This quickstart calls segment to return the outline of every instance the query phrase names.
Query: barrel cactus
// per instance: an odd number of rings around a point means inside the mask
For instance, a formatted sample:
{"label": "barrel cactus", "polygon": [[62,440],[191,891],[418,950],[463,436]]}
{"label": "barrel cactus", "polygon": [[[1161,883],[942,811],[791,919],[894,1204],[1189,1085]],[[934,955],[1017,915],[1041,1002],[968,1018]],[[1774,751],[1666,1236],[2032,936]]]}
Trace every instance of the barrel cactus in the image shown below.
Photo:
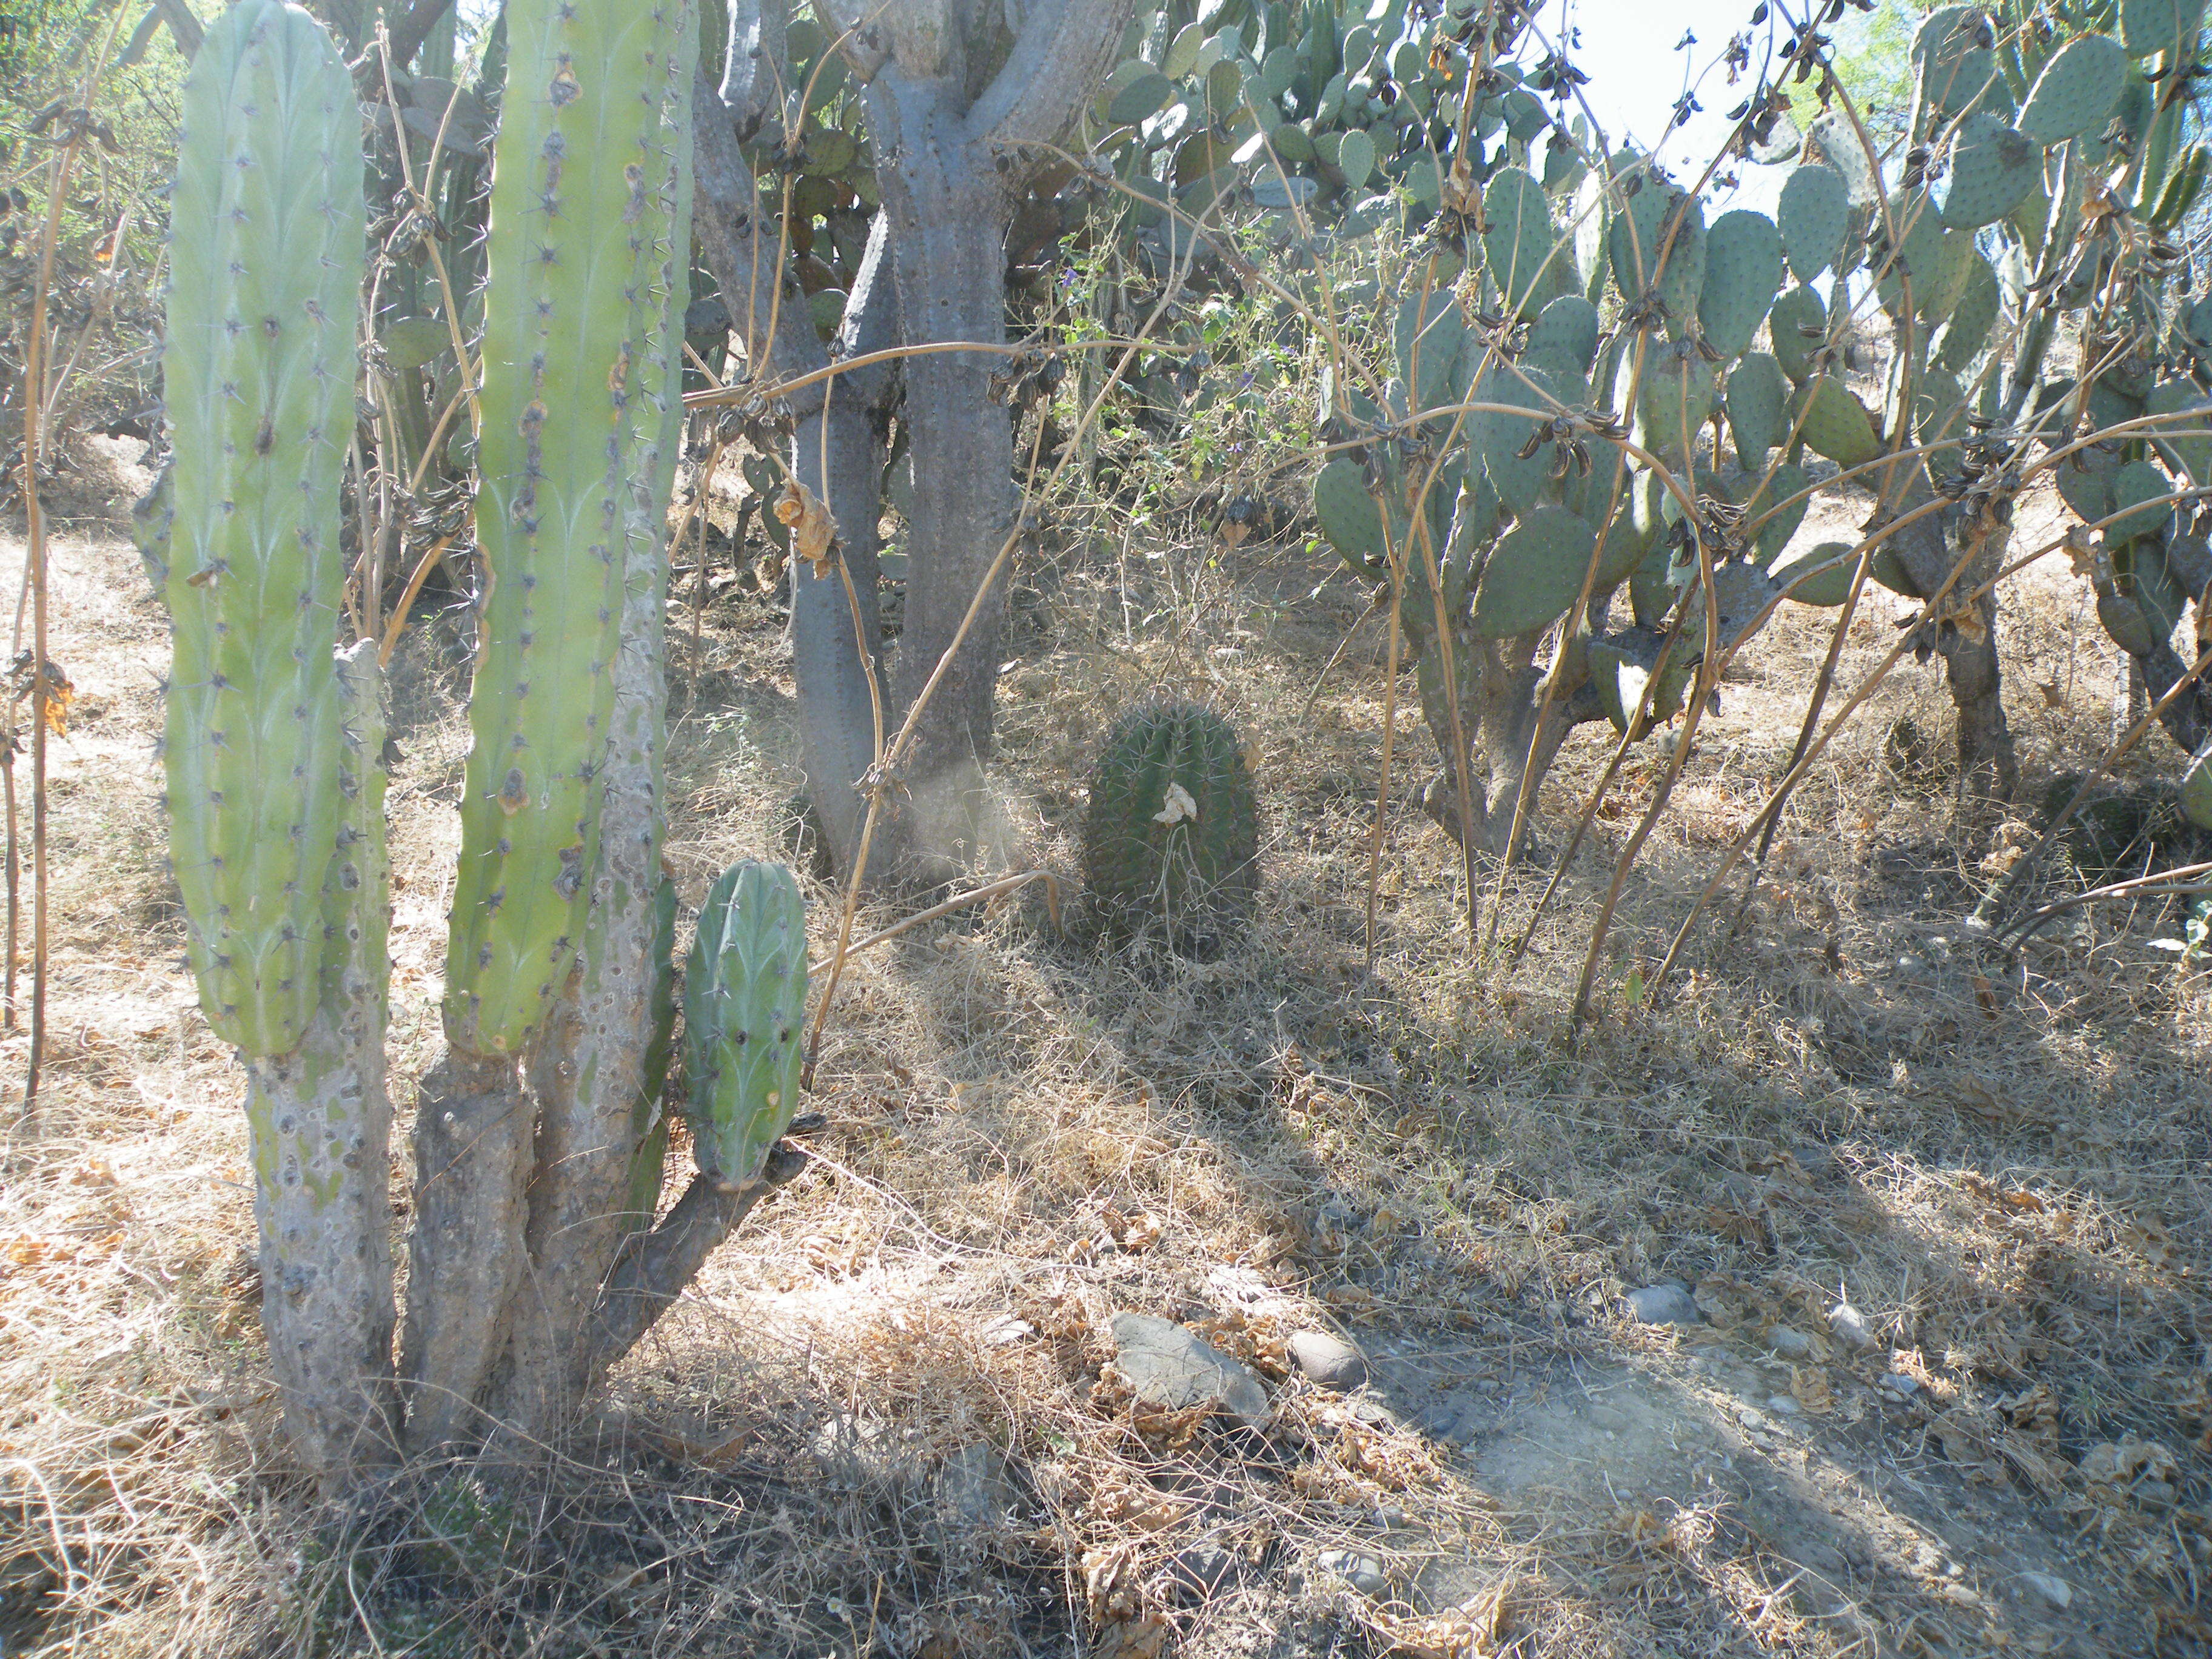
{"label": "barrel cactus", "polygon": [[758,1175],[770,1148],[793,1121],[799,1091],[808,970],[804,900],[792,872],[781,866],[747,860],[727,869],[712,885],[702,906],[684,986],[684,1048],[687,1075],[686,1114],[700,1175],[728,1190],[737,1190]]}
{"label": "barrel cactus", "polygon": [[1233,728],[1219,713],[1200,703],[1161,698],[1126,713],[1109,733],[1092,775],[1083,834],[1083,865],[1089,893],[1102,921],[1112,931],[1127,933],[1158,922],[1180,946],[1201,949],[1248,915],[1258,879],[1256,795],[1250,772]]}

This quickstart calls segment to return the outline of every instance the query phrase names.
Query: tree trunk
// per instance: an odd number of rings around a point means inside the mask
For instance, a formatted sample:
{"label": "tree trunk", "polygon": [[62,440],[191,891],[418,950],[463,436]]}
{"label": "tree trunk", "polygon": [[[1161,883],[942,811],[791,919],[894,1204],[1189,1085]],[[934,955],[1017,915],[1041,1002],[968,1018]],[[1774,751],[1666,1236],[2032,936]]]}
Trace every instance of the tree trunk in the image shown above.
{"label": "tree trunk", "polygon": [[[790,462],[798,478],[828,504],[839,528],[836,547],[844,568],[818,573],[801,560],[792,571],[793,658],[809,797],[823,825],[836,869],[849,873],[854,867],[868,802],[858,786],[876,760],[878,721],[892,718],[883,677],[877,525],[881,509],[884,406],[896,378],[888,365],[878,365],[825,381],[816,411],[799,422]],[[898,323],[888,217],[878,214],[833,355],[836,359],[864,356],[896,343]]]}
{"label": "tree trunk", "polygon": [[[905,363],[905,408],[916,489],[908,547],[910,573],[894,687],[903,715],[936,678],[899,777],[909,817],[906,854],[924,881],[941,881],[977,860],[986,835],[982,767],[989,757],[1008,573],[992,569],[1015,523],[1012,417],[991,397],[991,376],[1004,362],[992,355],[959,352],[915,356]],[[969,137],[953,82],[884,74],[871,89],[871,124],[896,257],[903,338],[911,343],[967,340],[998,344],[1005,340],[1004,240],[1012,198],[988,156]]]}
{"label": "tree trunk", "polygon": [[[1907,526],[1892,543],[1918,592],[1933,595],[1948,581],[1956,565],[1964,566],[1945,605],[1946,617],[1936,623],[1936,649],[1943,656],[1957,716],[1961,798],[2009,800],[2018,786],[2017,758],[2003,709],[1996,635],[1997,602],[1994,589],[1963,608],[1955,596],[1971,592],[1996,575],[2009,538],[2008,526],[1993,520],[1968,520],[1958,508],[1948,507]],[[1896,511],[1907,514],[1933,499],[1923,471],[1916,467]]]}

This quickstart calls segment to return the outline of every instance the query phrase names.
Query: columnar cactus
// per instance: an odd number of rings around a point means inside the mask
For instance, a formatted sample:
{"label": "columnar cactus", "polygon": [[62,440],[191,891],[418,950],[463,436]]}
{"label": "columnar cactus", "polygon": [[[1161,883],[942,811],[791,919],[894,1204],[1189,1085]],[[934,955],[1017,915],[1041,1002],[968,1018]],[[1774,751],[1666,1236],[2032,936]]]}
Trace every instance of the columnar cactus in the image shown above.
{"label": "columnar cactus", "polygon": [[804,899],[789,869],[749,860],[728,868],[712,885],[702,905],[684,983],[686,1113],[700,1175],[727,1190],[736,1191],[757,1176],[772,1146],[789,1125],[797,1108],[803,1058],[808,967]]}
{"label": "columnar cactus", "polygon": [[176,642],[165,737],[173,863],[188,921],[188,951],[211,1025],[249,1055],[282,1055],[297,1047],[318,1005],[325,949],[321,894],[338,832],[339,699],[332,667],[341,595],[339,489],[360,362],[354,327],[365,258],[359,110],[349,76],[324,32],[305,12],[275,0],[245,0],[211,27],[187,80],[172,212],[171,278],[163,369],[172,451],[170,549],[163,586]]}
{"label": "columnar cactus", "polygon": [[463,796],[463,845],[449,939],[446,1021],[454,1041],[476,1052],[513,1052],[541,1019],[580,939],[598,843],[592,779],[611,718],[623,603],[625,534],[651,344],[672,299],[680,316],[684,262],[670,266],[669,100],[689,90],[672,70],[681,37],[672,6],[577,6],[530,0],[507,13],[508,78],[496,147],[488,246],[477,534],[489,574],[470,714],[473,739]]}
{"label": "columnar cactus", "polygon": [[1088,891],[1104,923],[1119,932],[1158,921],[1182,944],[1202,945],[1244,917],[1258,879],[1256,799],[1249,771],[1233,728],[1218,713],[1200,704],[1164,699],[1139,706],[1121,717],[1109,732],[1092,774],[1083,830],[1082,860]]}

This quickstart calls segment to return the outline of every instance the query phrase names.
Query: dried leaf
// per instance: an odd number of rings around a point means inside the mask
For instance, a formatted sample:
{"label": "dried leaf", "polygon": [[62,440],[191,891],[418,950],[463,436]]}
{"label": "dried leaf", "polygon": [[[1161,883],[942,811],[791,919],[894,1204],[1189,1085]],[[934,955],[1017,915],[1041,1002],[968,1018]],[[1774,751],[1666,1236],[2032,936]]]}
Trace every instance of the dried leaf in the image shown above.
{"label": "dried leaf", "polygon": [[792,528],[793,550],[808,562],[817,578],[829,576],[835,566],[830,548],[837,532],[837,525],[828,507],[796,477],[792,477],[775,505],[774,511],[779,521]]}

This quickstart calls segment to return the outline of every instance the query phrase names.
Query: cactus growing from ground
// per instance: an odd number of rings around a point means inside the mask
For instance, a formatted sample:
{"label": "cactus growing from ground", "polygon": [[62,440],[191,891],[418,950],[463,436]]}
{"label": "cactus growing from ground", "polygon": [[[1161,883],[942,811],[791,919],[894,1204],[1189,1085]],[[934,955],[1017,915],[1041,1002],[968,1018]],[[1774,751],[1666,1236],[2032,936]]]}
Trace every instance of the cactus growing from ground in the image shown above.
{"label": "cactus growing from ground", "polygon": [[1233,728],[1218,713],[1200,704],[1164,698],[1133,708],[1115,723],[1092,772],[1083,830],[1082,862],[1091,900],[1109,930],[1126,933],[1158,921],[1179,944],[1204,945],[1248,914],[1258,879],[1256,796],[1249,768]]}
{"label": "cactus growing from ground", "polygon": [[771,1147],[789,1125],[796,1109],[803,1057],[808,965],[804,901],[792,872],[782,866],[748,860],[729,867],[712,885],[702,904],[683,986],[686,1086],[684,1111],[700,1174],[726,1191],[737,1191],[757,1176]]}

